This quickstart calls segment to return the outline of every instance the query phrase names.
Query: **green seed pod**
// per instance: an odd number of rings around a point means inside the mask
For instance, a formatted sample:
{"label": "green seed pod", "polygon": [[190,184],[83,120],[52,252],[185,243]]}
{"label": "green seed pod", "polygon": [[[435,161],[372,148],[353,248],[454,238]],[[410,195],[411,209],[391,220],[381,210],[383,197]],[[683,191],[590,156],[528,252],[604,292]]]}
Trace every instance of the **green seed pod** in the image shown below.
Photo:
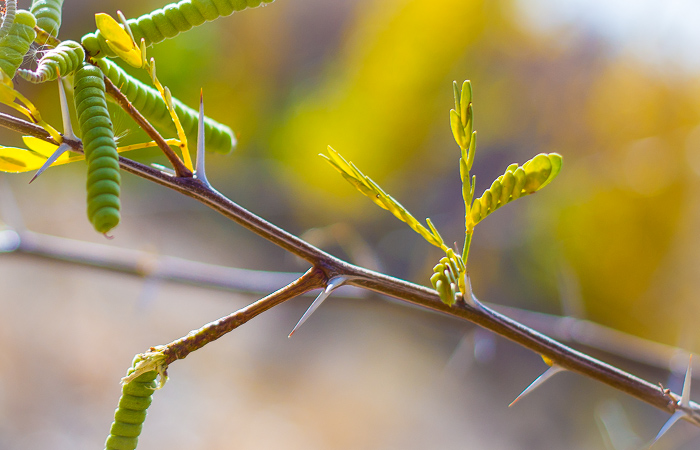
{"label": "green seed pod", "polygon": [[10,78],[14,77],[16,71],[23,61],[25,55],[36,37],[36,32],[33,27],[36,26],[36,20],[32,14],[28,11],[22,10],[18,10],[15,15],[14,22],[8,33],[0,42],[0,69]]}
{"label": "green seed pod", "polygon": [[[256,7],[263,3],[269,3],[274,0],[184,0],[171,4],[135,19],[131,19],[127,21],[136,41],[137,45],[144,39],[147,47],[173,37],[196,26],[243,9]],[[116,56],[106,43],[101,33],[97,32],[84,35],[81,41],[87,52],[92,58],[112,57]]]}
{"label": "green seed pod", "polygon": [[112,123],[106,105],[103,75],[99,68],[84,62],[76,71],[74,81],[74,99],[82,135],[83,147],[88,166],[87,188],[88,210],[88,217],[96,230],[101,233],[107,233],[120,222],[120,203],[119,199],[120,183],[118,156],[114,139]]}
{"label": "green seed pod", "polygon": [[74,72],[83,62],[85,58],[85,54],[84,50],[80,44],[74,41],[63,41],[57,47],[46,52],[39,61],[37,69],[34,71],[23,69],[18,69],[18,74],[23,78],[33,83],[41,83],[55,80],[59,74],[64,78]]}
{"label": "green seed pod", "polygon": [[[133,380],[126,383],[122,386],[122,395],[114,415],[115,419],[110,430],[110,436],[106,439],[105,450],[134,450],[138,442],[138,437],[142,430],[143,424],[147,415],[147,409],[151,403],[153,393],[156,387],[157,371],[151,371],[142,374]],[[142,360],[137,356],[126,375],[131,375],[134,371],[135,366]]]}
{"label": "green seed pod", "polygon": [[119,408],[138,411],[146,410],[150,405],[152,401],[152,396],[144,397],[138,397],[126,394],[121,397],[119,404]]}
{"label": "green seed pod", "polygon": [[37,25],[52,36],[56,38],[61,24],[61,15],[63,0],[33,0],[30,11],[36,16]]}

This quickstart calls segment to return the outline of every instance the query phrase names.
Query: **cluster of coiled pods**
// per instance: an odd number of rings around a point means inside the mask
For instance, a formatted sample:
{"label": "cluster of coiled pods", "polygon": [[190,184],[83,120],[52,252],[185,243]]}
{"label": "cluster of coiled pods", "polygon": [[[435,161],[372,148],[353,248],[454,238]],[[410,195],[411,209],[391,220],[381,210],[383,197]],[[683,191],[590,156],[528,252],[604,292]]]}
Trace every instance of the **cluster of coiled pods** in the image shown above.
{"label": "cluster of coiled pods", "polygon": [[[74,100],[88,170],[87,181],[87,205],[88,217],[96,230],[106,234],[120,222],[120,177],[118,155],[111,118],[107,106],[104,77],[110,79],[143,115],[156,126],[170,131],[174,130],[165,102],[158,91],[127,74],[117,64],[105,58],[116,56],[99,31],[84,36],[80,42],[66,40],[44,52],[35,70],[19,69],[37,36],[37,27],[53,38],[57,37],[61,23],[61,12],[64,0],[33,0],[29,10],[17,10],[17,0],[5,0],[6,9],[0,28],[0,81],[10,85],[15,74],[33,83],[49,82],[61,77],[73,76]],[[143,38],[148,47],[208,21],[274,0],[184,0],[127,22],[137,44]],[[156,372],[148,372],[123,385],[122,395],[106,445],[107,450],[135,450],[155,385]],[[236,142],[233,133],[227,126],[205,118],[205,143],[207,150],[225,153],[231,150]],[[174,108],[188,137],[196,137],[199,113],[173,98]]]}
{"label": "cluster of coiled pods", "polygon": [[[60,30],[63,0],[34,0],[29,10],[17,10],[17,0],[6,0],[6,12],[0,31],[0,67],[7,81],[17,75],[33,83],[44,83],[74,74],[75,107],[79,112],[80,129],[88,167],[88,217],[98,232],[106,233],[119,223],[119,180],[118,157],[113,137],[113,129],[105,100],[104,75],[114,83],[145,118],[164,131],[175,131],[166,103],[157,90],[143,83],[125,72],[117,64],[105,58],[116,56],[99,31],[85,35],[80,42],[66,40],[45,52],[38,62],[37,68],[33,70],[19,68],[37,37],[36,26],[55,38]],[[246,8],[255,7],[273,0],[182,0],[127,22],[137,44],[143,37],[146,47],[170,38],[201,24]],[[205,144],[208,151],[228,153],[236,143],[231,128],[205,117]],[[198,113],[174,98],[173,106],[188,138],[194,139],[197,131]]]}

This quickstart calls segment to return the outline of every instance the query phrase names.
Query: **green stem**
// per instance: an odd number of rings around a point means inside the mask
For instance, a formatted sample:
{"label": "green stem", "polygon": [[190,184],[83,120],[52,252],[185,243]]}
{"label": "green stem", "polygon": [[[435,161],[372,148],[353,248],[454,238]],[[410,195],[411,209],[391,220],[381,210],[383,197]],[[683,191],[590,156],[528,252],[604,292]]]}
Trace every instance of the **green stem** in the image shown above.
{"label": "green stem", "polygon": [[467,263],[471,241],[473,233],[473,230],[469,231],[469,229],[466,233],[465,238],[465,242],[462,254],[462,259],[466,268],[467,266],[468,268]]}

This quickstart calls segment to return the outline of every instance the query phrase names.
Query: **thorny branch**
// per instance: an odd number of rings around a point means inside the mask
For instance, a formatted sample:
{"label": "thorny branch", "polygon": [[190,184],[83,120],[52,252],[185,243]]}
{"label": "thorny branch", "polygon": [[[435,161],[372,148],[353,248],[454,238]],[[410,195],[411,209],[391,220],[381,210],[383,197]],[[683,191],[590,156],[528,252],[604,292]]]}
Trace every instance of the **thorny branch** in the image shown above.
{"label": "thorny branch", "polygon": [[[120,165],[123,170],[166,187],[201,202],[235,222],[310,263],[316,276],[321,276],[320,285],[325,285],[335,276],[343,276],[349,284],[367,289],[444,314],[472,322],[513,341],[549,359],[559,366],[601,382],[671,414],[677,411],[676,400],[680,395],[664,392],[657,386],[551,339],[483,305],[475,307],[460,302],[451,307],[441,302],[434,290],[350,264],[319,249],[243,208],[196,178],[174,177],[152,168],[120,156]],[[8,120],[6,115],[0,115],[0,126],[18,130],[46,140],[51,140],[46,131],[28,123],[19,126],[17,119]],[[690,401],[688,414],[683,418],[700,427],[700,405]],[[261,308],[250,312],[247,320],[267,309]],[[81,148],[77,143],[68,142],[75,149]]]}
{"label": "thorny branch", "polygon": [[313,290],[324,287],[326,281],[324,272],[313,266],[302,276],[288,285],[269,295],[229,315],[212,322],[165,346],[163,352],[166,356],[165,365],[168,365],[176,360],[183,359],[190,353],[217,339],[260,314],[279,304]]}

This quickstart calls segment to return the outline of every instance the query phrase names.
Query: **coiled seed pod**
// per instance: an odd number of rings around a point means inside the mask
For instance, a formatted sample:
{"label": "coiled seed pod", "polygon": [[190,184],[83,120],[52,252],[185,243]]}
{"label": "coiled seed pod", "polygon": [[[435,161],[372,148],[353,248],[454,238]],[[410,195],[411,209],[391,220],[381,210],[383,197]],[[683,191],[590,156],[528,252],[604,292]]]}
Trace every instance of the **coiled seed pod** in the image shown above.
{"label": "coiled seed pod", "polygon": [[57,47],[46,52],[39,61],[37,69],[34,71],[23,69],[18,69],[18,74],[23,78],[33,83],[40,83],[55,80],[59,74],[64,77],[75,71],[83,62],[85,58],[85,52],[81,45],[77,42],[68,40],[60,43]]}
{"label": "coiled seed pod", "polygon": [[61,15],[63,0],[33,0],[32,5],[30,10],[34,15],[37,21],[37,25],[52,36],[56,38],[61,24]]}
{"label": "coiled seed pod", "polygon": [[13,78],[17,69],[23,61],[25,55],[29,49],[36,36],[36,32],[34,28],[36,21],[35,17],[28,11],[22,10],[18,10],[15,15],[14,22],[8,33],[0,42],[0,68],[9,78]]}
{"label": "coiled seed pod", "polygon": [[88,218],[99,233],[106,233],[120,222],[120,179],[118,157],[113,131],[113,126],[106,105],[103,75],[100,69],[88,63],[83,63],[74,74],[74,95],[76,111],[82,135],[83,147],[88,166],[87,187]]}
{"label": "coiled seed pod", "polygon": [[[274,0],[183,0],[179,2],[171,4],[135,19],[131,19],[127,21],[137,44],[144,38],[147,47],[151,45],[176,36],[180,33],[202,24],[207,21],[212,21],[222,16],[227,16],[237,11],[258,6],[262,3],[269,3]],[[90,56],[100,58],[105,56],[112,57],[117,55],[108,47],[103,36],[98,31],[84,36],[81,41]]]}
{"label": "coiled seed pod", "polygon": [[[105,443],[105,450],[132,450],[136,448],[143,424],[147,414],[147,409],[152,401],[152,396],[156,386],[157,371],[149,371],[122,385],[122,391],[117,410],[115,410],[114,419],[110,430],[110,434]],[[142,360],[138,355],[134,360],[132,367],[127,371],[127,376],[132,374],[135,370],[135,366]]]}
{"label": "coiled seed pod", "polygon": [[[157,90],[132,77],[112,61],[105,59],[98,59],[96,63],[102,71],[122,92],[147,120],[157,127],[175,135],[176,130],[164,101]],[[222,153],[227,153],[232,150],[235,144],[235,138],[231,129],[205,116],[205,146],[207,150]],[[174,98],[172,98],[173,106],[189,140],[195,143],[197,135],[198,112]]]}

